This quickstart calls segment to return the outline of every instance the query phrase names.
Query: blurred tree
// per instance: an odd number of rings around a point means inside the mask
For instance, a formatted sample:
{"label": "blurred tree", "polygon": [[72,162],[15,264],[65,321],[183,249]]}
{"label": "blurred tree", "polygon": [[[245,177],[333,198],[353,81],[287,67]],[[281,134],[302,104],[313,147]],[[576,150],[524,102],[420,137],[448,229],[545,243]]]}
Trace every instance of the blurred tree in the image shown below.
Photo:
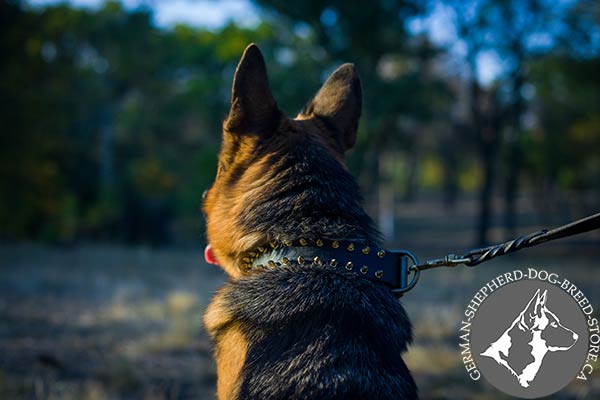
{"label": "blurred tree", "polygon": [[[0,166],[1,233],[5,237],[26,237],[70,241],[81,235],[90,238],[161,244],[169,241],[174,233],[201,233],[198,208],[202,191],[209,185],[214,175],[222,119],[227,111],[232,75],[240,54],[249,42],[259,42],[273,62],[275,91],[282,93],[281,106],[300,105],[311,95],[305,79],[318,80],[318,75],[303,43],[310,41],[264,23],[250,30],[228,25],[214,32],[180,26],[168,31],[153,27],[150,10],[142,8],[127,12],[119,2],[109,1],[96,11],[59,5],[33,10],[18,2],[1,1],[0,83],[4,102],[0,110],[3,131]],[[286,59],[286,48],[280,40],[287,35],[295,60]],[[276,66],[284,65],[296,77],[293,81]]]}
{"label": "blurred tree", "polygon": [[[406,28],[408,21],[427,12],[435,3],[378,0],[368,4],[314,0],[299,4],[275,0],[256,0],[263,8],[264,20],[252,29],[229,24],[213,31],[182,26],[162,30],[153,25],[151,8],[126,9],[117,1],[108,1],[99,9],[76,9],[62,4],[33,9],[24,2],[0,0],[0,120],[0,237],[44,239],[69,243],[79,237],[157,243],[200,235],[199,198],[214,176],[222,119],[227,111],[233,73],[241,52],[249,42],[258,42],[267,60],[273,90],[282,109],[292,116],[317,91],[319,83],[344,60],[357,63],[366,93],[363,116],[356,149],[348,155],[348,163],[366,188],[369,206],[375,204],[384,233],[394,239],[394,217],[397,200],[410,201],[421,192],[443,192],[446,203],[452,205],[460,184],[473,189],[478,183],[477,158],[481,167],[478,243],[486,243],[496,174],[505,178],[506,210],[512,210],[520,175],[545,182],[556,191],[598,197],[598,86],[593,78],[598,58],[598,3],[582,0],[551,5],[544,0],[510,1],[442,2],[455,11],[456,43],[463,47],[464,63],[459,71],[447,68],[444,57],[457,58],[456,53],[444,53],[423,34],[414,34]],[[493,84],[484,87],[479,79],[482,55],[494,54],[502,70]],[[507,216],[506,226],[515,225]]]}
{"label": "blurred tree", "polygon": [[[572,53],[594,54],[594,35],[598,35],[598,25],[594,29],[593,3],[586,0],[557,4],[546,0],[505,1],[493,0],[479,0],[471,2],[448,0],[444,2],[452,10],[458,39],[465,46],[465,57],[469,70],[470,102],[472,129],[480,144],[480,156],[484,171],[484,179],[480,192],[480,208],[477,232],[477,242],[481,245],[486,244],[491,217],[491,198],[498,161],[502,161],[504,184],[504,203],[505,207],[504,224],[507,236],[514,237],[516,224],[516,201],[519,190],[519,182],[525,152],[533,150],[523,147],[525,143],[533,144],[523,138],[523,120],[528,107],[528,101],[525,97],[528,85],[527,65],[531,60],[559,49]],[[482,55],[495,57],[501,68],[494,90],[497,107],[488,108],[492,114],[485,115],[481,108],[484,103],[480,96],[482,89],[478,81]],[[490,119],[495,122],[488,126],[487,135],[483,129],[485,121]],[[498,160],[498,151],[502,147],[505,158]]]}
{"label": "blurred tree", "polygon": [[598,199],[600,191],[600,117],[598,113],[600,109],[600,78],[597,72],[600,68],[600,57],[583,59],[565,55],[549,55],[530,64],[530,77],[535,89],[534,105],[538,121],[532,131],[527,137],[526,147],[538,147],[540,151],[526,153],[525,165],[536,185],[537,204],[547,221],[553,217],[559,221],[579,217],[581,213],[593,213],[598,211]]}

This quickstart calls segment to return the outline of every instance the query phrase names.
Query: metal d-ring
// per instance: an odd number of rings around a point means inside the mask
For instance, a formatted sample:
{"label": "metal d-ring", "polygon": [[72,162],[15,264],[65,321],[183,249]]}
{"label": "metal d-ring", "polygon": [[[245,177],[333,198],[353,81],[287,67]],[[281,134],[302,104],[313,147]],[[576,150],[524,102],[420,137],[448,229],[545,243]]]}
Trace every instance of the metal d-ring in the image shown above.
{"label": "metal d-ring", "polygon": [[[418,267],[419,262],[415,254],[407,250],[394,250],[390,252],[403,256],[403,258],[408,258],[412,263],[411,265],[407,265],[404,261],[398,263],[399,274],[401,278],[401,283],[400,287],[390,290],[399,297],[403,295],[406,292],[412,289],[417,283],[419,279],[420,275],[420,270]],[[412,271],[412,279],[408,283],[408,278]],[[403,286],[403,282],[406,282]]]}

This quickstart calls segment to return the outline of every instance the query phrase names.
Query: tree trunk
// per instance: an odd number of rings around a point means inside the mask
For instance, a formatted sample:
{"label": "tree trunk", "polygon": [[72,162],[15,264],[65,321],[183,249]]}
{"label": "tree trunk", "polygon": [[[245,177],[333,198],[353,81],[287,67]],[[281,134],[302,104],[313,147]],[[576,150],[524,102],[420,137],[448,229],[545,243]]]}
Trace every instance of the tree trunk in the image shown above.
{"label": "tree trunk", "polygon": [[523,88],[524,80],[521,67],[521,62],[519,62],[514,78],[512,90],[512,96],[513,102],[510,135],[508,139],[507,152],[507,173],[505,181],[504,204],[504,225],[505,233],[509,239],[516,235],[517,215],[516,204],[519,191],[519,182],[523,161],[523,154],[521,146],[521,136],[522,132],[521,121],[523,113],[523,98],[521,93]]}

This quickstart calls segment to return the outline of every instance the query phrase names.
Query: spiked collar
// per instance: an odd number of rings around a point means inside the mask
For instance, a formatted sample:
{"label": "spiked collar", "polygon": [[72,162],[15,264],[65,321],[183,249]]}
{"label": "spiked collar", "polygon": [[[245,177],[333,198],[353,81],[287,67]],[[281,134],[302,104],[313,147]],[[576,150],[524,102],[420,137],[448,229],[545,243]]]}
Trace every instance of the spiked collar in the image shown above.
{"label": "spiked collar", "polygon": [[325,268],[369,279],[386,285],[396,294],[400,296],[413,287],[417,280],[418,270],[414,268],[417,263],[416,258],[413,254],[407,251],[389,251],[363,241],[312,239],[301,239],[293,241],[272,241],[267,245],[259,247],[252,251],[245,253],[242,259],[242,268],[247,272],[254,270],[275,269],[283,265],[298,265],[310,268]]}

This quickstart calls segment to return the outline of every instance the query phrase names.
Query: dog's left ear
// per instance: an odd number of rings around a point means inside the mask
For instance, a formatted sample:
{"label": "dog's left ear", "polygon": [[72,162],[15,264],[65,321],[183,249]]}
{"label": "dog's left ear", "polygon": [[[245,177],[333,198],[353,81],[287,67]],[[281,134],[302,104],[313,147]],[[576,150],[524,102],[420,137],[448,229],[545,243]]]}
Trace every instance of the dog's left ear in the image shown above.
{"label": "dog's left ear", "polygon": [[306,116],[315,116],[324,120],[333,128],[336,139],[342,146],[344,150],[348,150],[354,146],[356,139],[358,124],[362,108],[362,91],[360,79],[353,64],[348,63],[341,66],[333,72],[314,97],[303,110],[302,114]]}
{"label": "dog's left ear", "polygon": [[230,112],[224,124],[225,130],[232,133],[261,133],[273,127],[274,123],[278,121],[280,113],[270,89],[265,62],[261,52],[256,44],[250,44],[246,48],[236,69],[233,82]]}

